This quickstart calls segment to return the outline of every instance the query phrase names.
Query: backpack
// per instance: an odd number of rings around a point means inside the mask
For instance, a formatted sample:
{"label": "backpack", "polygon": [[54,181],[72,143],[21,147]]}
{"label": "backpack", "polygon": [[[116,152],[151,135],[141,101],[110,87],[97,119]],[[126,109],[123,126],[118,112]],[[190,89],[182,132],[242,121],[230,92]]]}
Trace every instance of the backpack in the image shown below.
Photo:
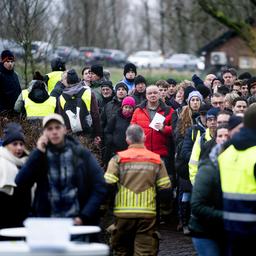
{"label": "backpack", "polygon": [[82,88],[77,94],[73,95],[72,96],[64,93],[60,96],[60,103],[62,110],[62,115],[64,119],[66,125],[68,129],[70,129],[75,133],[80,132],[91,133],[92,131],[92,118],[90,113],[83,98],[84,92],[85,94],[86,89]]}

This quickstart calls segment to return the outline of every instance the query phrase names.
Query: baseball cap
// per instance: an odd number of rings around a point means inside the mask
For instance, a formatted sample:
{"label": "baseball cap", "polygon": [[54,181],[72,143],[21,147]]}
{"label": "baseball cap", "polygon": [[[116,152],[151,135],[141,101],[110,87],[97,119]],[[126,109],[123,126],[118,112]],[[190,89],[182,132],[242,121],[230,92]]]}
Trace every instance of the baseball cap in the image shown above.
{"label": "baseball cap", "polygon": [[44,117],[43,120],[42,124],[44,129],[48,122],[55,120],[53,121],[55,121],[59,122],[61,125],[65,125],[65,123],[63,117],[60,115],[55,113]]}

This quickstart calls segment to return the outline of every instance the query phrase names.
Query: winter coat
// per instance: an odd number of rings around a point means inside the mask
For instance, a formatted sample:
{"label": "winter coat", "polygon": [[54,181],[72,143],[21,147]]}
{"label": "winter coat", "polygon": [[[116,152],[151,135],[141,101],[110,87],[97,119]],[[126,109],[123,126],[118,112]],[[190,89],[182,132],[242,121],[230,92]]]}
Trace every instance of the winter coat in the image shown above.
{"label": "winter coat", "polygon": [[16,101],[21,92],[20,82],[19,81],[18,76],[15,72],[14,70],[7,70],[3,65],[3,63],[0,63],[0,112],[6,110],[13,110]]}
{"label": "winter coat", "polygon": [[107,126],[107,125],[110,120],[118,111],[121,107],[122,102],[118,100],[116,96],[111,100],[111,101],[107,103],[103,109],[103,110],[101,114],[101,126],[105,134],[105,130]]}
{"label": "winter coat", "polygon": [[15,178],[18,172],[20,167],[24,164],[27,159],[27,156],[20,158],[15,157],[11,152],[4,147],[0,147],[0,166],[1,164],[0,173],[0,201],[1,205],[0,218],[0,228],[6,228],[11,227],[22,226],[24,220],[28,217],[30,209],[30,203],[31,199],[29,190],[25,190],[20,188],[16,186],[15,182]]}
{"label": "winter coat", "polygon": [[[71,147],[73,152],[75,168],[75,178],[74,182],[78,188],[77,193],[80,209],[80,217],[85,224],[97,224],[98,220],[98,215],[100,206],[104,199],[106,192],[106,188],[102,170],[93,155],[78,142],[70,136],[65,136],[65,143]],[[22,188],[31,188],[36,183],[37,185],[33,205],[34,215],[37,217],[49,217],[51,212],[50,208],[49,193],[48,170],[49,167],[46,154],[37,149],[35,149],[31,154],[26,164],[22,167],[15,180],[16,184]]]}
{"label": "winter coat", "polygon": [[147,101],[145,101],[135,109],[132,117],[131,124],[137,124],[142,127],[144,131],[146,136],[145,145],[147,149],[152,151],[158,154],[163,157],[169,156],[169,150],[175,150],[169,148],[172,130],[171,121],[172,123],[172,115],[174,110],[166,105],[161,101],[159,106],[157,109],[157,113],[165,116],[164,126],[163,131],[157,131],[150,127],[149,126],[151,121],[150,115],[147,109]]}
{"label": "winter coat", "polygon": [[200,132],[200,137],[205,131],[205,127],[201,122],[200,118],[199,116],[196,120],[196,124],[189,128],[187,130],[185,134],[181,151],[181,156],[183,157],[184,161],[188,163],[190,158],[193,146],[196,139],[197,133]]}
{"label": "winter coat", "polygon": [[215,238],[223,239],[224,227],[223,228],[222,209],[222,193],[219,173],[211,160],[209,159],[200,163],[199,170],[196,176],[195,183],[194,183],[191,201],[191,212],[192,212],[189,224],[189,227],[192,232],[192,236],[211,238],[217,239]]}
{"label": "winter coat", "polygon": [[123,150],[127,149],[128,145],[126,141],[126,137],[125,133],[127,129],[130,124],[131,118],[125,118],[122,114],[120,109],[111,119],[108,123],[106,128],[105,131],[105,140],[106,150],[108,153],[109,158],[104,160],[106,161],[104,162],[108,162],[113,154],[119,151],[123,151]]}

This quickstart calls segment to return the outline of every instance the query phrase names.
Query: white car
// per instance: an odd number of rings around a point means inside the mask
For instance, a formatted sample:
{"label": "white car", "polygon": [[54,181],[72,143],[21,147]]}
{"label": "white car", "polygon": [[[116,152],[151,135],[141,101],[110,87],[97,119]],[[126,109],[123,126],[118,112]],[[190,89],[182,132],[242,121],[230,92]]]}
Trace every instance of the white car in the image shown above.
{"label": "white car", "polygon": [[164,59],[160,53],[155,51],[138,51],[128,57],[128,62],[130,62],[136,65],[137,67],[142,68],[158,68],[162,67],[164,60]]}
{"label": "white car", "polygon": [[201,59],[191,54],[173,54],[172,56],[164,60],[163,67],[165,68],[169,68],[177,70],[204,70],[205,66],[204,61]]}

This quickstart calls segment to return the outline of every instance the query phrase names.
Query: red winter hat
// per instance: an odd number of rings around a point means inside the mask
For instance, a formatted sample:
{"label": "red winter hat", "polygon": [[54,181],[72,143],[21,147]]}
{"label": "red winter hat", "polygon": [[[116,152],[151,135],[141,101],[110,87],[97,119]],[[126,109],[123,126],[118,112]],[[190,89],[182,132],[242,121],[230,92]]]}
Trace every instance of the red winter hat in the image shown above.
{"label": "red winter hat", "polygon": [[122,108],[124,105],[128,105],[133,107],[134,109],[135,105],[135,101],[133,97],[129,96],[128,96],[124,98],[122,102]]}

